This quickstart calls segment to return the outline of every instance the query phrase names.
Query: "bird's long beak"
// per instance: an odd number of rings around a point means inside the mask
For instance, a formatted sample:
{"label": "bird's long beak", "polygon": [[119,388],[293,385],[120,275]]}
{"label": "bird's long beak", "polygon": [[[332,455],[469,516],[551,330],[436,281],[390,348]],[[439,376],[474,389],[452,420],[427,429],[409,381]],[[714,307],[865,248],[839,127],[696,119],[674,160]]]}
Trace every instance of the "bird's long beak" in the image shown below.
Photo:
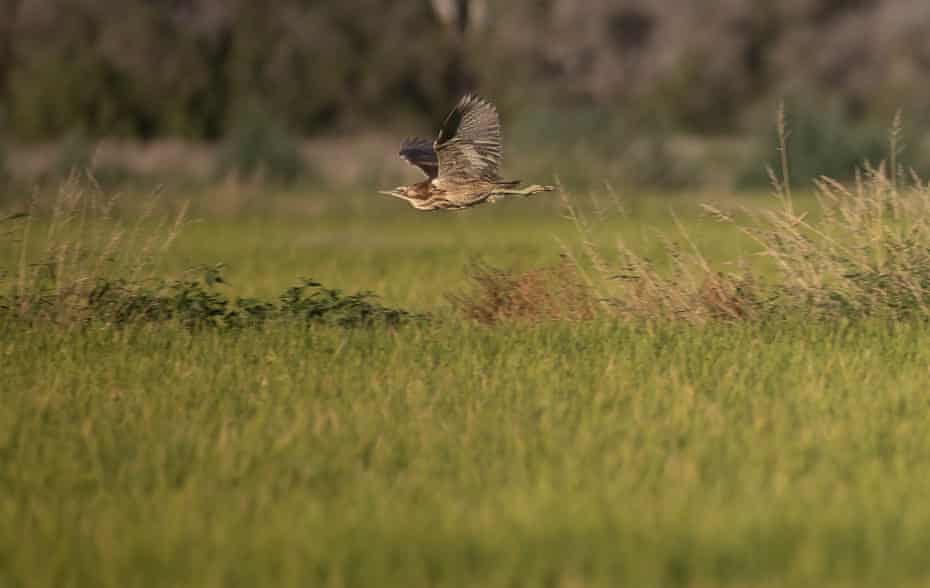
{"label": "bird's long beak", "polygon": [[395,196],[395,192],[393,191],[385,191],[379,190],[378,193],[381,194],[391,196]]}

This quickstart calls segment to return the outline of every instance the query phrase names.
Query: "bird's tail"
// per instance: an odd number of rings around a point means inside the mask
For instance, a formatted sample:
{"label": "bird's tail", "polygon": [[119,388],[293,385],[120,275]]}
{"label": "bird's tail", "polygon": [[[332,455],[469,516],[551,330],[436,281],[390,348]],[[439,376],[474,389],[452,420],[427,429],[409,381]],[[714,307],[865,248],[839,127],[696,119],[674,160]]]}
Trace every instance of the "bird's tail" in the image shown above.
{"label": "bird's tail", "polygon": [[494,182],[495,185],[506,188],[512,188],[518,186],[521,182],[521,180],[513,180],[511,181],[498,181]]}

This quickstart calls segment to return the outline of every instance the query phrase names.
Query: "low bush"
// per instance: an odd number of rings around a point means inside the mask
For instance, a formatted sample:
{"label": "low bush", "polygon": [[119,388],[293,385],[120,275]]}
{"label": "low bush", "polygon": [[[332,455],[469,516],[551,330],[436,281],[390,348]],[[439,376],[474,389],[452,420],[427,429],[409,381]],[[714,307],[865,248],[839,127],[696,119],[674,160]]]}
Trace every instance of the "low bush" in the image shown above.
{"label": "low bush", "polygon": [[[348,295],[306,278],[284,292],[275,302],[249,298],[237,298],[233,300],[217,289],[218,281],[204,277],[132,283],[124,279],[108,279],[98,277],[92,287],[82,292],[68,294],[66,312],[59,294],[51,290],[26,295],[16,292],[0,296],[0,317],[37,324],[96,324],[119,327],[151,323],[175,322],[194,330],[209,328],[236,329],[262,326],[274,322],[298,323],[305,325],[327,325],[349,328],[380,326],[397,326],[407,322],[423,320],[424,316],[380,305],[373,294],[365,292]],[[204,271],[204,276],[216,272],[213,268]]]}

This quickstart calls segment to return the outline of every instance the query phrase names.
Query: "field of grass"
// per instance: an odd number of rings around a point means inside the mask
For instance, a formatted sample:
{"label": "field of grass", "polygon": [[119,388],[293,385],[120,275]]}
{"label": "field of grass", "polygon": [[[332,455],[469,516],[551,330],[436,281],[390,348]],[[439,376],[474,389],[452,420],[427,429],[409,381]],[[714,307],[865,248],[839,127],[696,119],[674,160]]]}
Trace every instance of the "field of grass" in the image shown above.
{"label": "field of grass", "polygon": [[[348,292],[372,289],[386,305],[431,314],[432,320],[389,329],[276,323],[257,329],[192,331],[176,324],[54,326],[0,320],[0,586],[619,586],[921,586],[930,581],[930,429],[926,425],[930,379],[930,337],[924,320],[853,319],[708,322],[595,320],[477,325],[458,316],[445,298],[469,286],[467,264],[479,257],[491,265],[525,270],[550,265],[581,247],[581,233],[555,200],[504,202],[461,213],[423,214],[372,194],[266,194],[267,205],[219,215],[206,194],[194,196],[190,221],[156,267],[166,275],[197,264],[226,263],[226,294],[272,298],[303,275]],[[661,268],[671,263],[662,236],[677,237],[673,214],[710,262],[722,268],[754,250],[750,238],[699,213],[701,195],[599,197],[600,209],[620,204],[628,214],[600,219],[584,196],[593,241],[608,247],[618,236]],[[4,242],[0,267],[16,267],[16,247]],[[767,205],[760,198],[732,196],[753,208]]]}

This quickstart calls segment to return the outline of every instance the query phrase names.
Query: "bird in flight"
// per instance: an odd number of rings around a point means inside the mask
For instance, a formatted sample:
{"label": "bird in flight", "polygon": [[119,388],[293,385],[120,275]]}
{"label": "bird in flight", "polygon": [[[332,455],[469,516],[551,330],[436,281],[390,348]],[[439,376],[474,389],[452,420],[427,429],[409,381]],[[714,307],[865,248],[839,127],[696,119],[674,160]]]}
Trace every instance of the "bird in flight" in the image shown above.
{"label": "bird in flight", "polygon": [[494,202],[498,197],[515,195],[528,196],[536,193],[555,190],[552,186],[531,185],[523,189],[517,189],[520,181],[502,181],[499,171],[502,159],[501,127],[497,110],[491,103],[475,95],[465,95],[447,117],[435,141],[421,138],[406,139],[401,145],[399,156],[419,168],[427,175],[426,181],[378,193],[404,199],[417,209],[425,211],[465,209],[486,202]]}

